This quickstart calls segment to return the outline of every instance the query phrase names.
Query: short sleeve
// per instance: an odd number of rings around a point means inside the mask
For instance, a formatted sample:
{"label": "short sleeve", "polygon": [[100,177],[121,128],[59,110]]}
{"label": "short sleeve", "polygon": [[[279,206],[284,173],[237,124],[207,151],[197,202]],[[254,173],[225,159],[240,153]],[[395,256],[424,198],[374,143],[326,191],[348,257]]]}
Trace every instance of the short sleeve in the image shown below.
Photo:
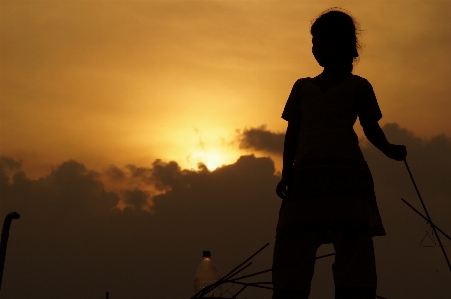
{"label": "short sleeve", "polygon": [[283,111],[282,116],[283,119],[289,122],[293,121],[295,122],[299,122],[300,120],[301,115],[300,104],[300,94],[299,90],[300,80],[297,80],[293,86]]}
{"label": "short sleeve", "polygon": [[373,89],[371,84],[365,78],[360,87],[357,91],[356,96],[356,104],[357,112],[359,119],[360,123],[379,121],[382,117],[382,113],[380,109]]}

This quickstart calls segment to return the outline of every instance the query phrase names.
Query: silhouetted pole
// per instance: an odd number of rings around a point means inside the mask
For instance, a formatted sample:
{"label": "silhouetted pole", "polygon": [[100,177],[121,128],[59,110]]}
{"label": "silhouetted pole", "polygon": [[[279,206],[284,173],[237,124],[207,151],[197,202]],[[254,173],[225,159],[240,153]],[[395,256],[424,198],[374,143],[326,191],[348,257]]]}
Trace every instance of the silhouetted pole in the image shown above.
{"label": "silhouetted pole", "polygon": [[451,272],[451,264],[444,249],[440,238],[436,231],[436,227],[432,223],[431,217],[430,217],[422,198],[415,182],[409,167],[406,160],[404,160],[404,162],[410,176],[412,182],[418,195],[426,215],[428,223],[429,223],[432,228],[435,235],[438,241],[443,254],[450,270]]}
{"label": "silhouetted pole", "polygon": [[6,254],[7,244],[9,236],[9,232],[12,220],[15,219],[19,219],[20,215],[15,212],[13,212],[8,214],[5,218],[1,237],[0,250],[0,290],[1,288],[4,266]]}
{"label": "silhouetted pole", "polygon": [[429,220],[422,214],[410,204],[405,200],[402,197],[401,200],[413,210],[420,216],[425,220],[432,226],[433,226],[447,238],[451,241],[451,237],[448,235],[438,227]]}
{"label": "silhouetted pole", "polygon": [[109,292],[106,292],[106,299],[109,299]]}

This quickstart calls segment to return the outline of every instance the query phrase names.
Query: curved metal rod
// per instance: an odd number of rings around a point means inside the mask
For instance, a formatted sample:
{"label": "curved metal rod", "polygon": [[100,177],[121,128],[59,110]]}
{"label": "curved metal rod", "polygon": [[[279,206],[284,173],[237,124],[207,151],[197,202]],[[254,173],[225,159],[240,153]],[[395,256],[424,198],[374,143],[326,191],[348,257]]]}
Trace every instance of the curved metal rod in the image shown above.
{"label": "curved metal rod", "polygon": [[1,237],[0,250],[0,290],[1,288],[2,281],[6,252],[9,235],[9,232],[12,220],[15,219],[19,219],[20,215],[16,212],[10,212],[5,218]]}

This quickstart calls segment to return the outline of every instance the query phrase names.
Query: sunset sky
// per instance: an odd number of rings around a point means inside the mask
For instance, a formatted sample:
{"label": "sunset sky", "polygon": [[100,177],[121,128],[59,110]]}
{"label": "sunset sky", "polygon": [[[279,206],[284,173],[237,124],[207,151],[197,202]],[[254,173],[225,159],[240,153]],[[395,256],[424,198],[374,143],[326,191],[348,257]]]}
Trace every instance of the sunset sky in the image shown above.
{"label": "sunset sky", "polygon": [[395,122],[423,137],[442,133],[451,134],[451,100],[450,14],[449,2],[412,1],[105,1],[1,1],[1,154],[23,160],[25,169],[41,174],[67,159],[81,160],[97,168],[111,164],[148,163],[157,158],[175,160],[185,167],[194,167],[201,161],[213,168],[236,160],[241,153],[232,144],[236,130],[264,124],[271,130],[284,132],[286,125],[280,115],[292,85],[297,78],[317,75],[321,70],[311,54],[311,38],[309,31],[312,20],[328,7],[339,6],[350,11],[361,24],[363,49],[355,73],[366,78],[372,83],[384,115],[381,124]]}
{"label": "sunset sky", "polygon": [[[223,221],[240,218],[248,229],[234,234],[223,225],[212,225],[217,219],[210,215],[208,224],[220,230],[228,239],[215,237],[214,246],[237,251],[225,259],[213,255],[223,267],[238,263],[273,237],[279,204],[273,190],[281,167],[281,147],[286,124],[280,117],[293,83],[300,77],[314,77],[322,71],[311,53],[310,23],[325,9],[338,6],[350,11],[360,24],[362,49],[354,73],[367,79],[372,84],[384,116],[380,122],[392,143],[408,145],[409,156],[425,190],[429,190],[432,209],[450,235],[451,193],[449,178],[451,174],[451,1],[184,1],[180,0],[142,1],[37,1],[0,0],[0,155],[1,217],[14,210],[23,215],[13,223],[2,291],[34,298],[102,298],[87,292],[95,289],[93,281],[104,272],[92,262],[72,273],[71,265],[80,264],[76,255],[57,254],[79,245],[69,234],[74,234],[92,247],[76,247],[95,262],[97,253],[106,252],[98,264],[123,274],[102,278],[101,290],[123,283],[122,296],[128,299],[125,289],[134,289],[134,298],[180,298],[192,295],[190,282],[175,292],[168,281],[179,265],[173,259],[168,267],[158,257],[169,252],[191,261],[182,267],[190,280],[208,242],[197,235],[200,223],[190,226],[196,217],[180,219],[181,209],[202,215],[196,208],[208,201],[207,195],[220,198],[213,208]],[[444,299],[451,289],[443,285],[451,277],[438,250],[430,259],[417,242],[423,237],[425,224],[397,201],[403,196],[417,204],[417,198],[401,165],[392,173],[393,164],[363,141],[369,164],[382,165],[374,174],[382,218],[395,226],[402,211],[419,230],[408,240],[396,234],[380,242],[401,256],[402,246],[396,247],[389,241],[402,239],[407,248],[415,247],[424,263],[409,270],[411,284],[427,289],[433,284],[437,293],[431,298]],[[143,289],[148,278],[125,276],[141,260],[154,270],[169,269],[152,286],[155,291]],[[72,280],[89,272],[94,276],[76,282],[86,290],[73,296],[43,280],[59,271],[65,274],[51,279]],[[387,298],[406,298],[407,294],[419,294],[420,289],[405,294],[390,282],[395,278],[381,265],[383,287]],[[91,219],[79,225],[93,234],[86,236],[78,235],[66,220]],[[245,214],[266,197],[272,201],[261,206],[263,219]],[[250,244],[245,236],[265,221],[256,242]],[[196,239],[203,247],[190,246],[181,256],[176,249]],[[134,230],[152,227],[145,236],[127,233],[127,227]],[[379,199],[381,194],[397,203],[396,214],[384,199]],[[37,225],[38,219],[56,214],[55,220]],[[107,231],[114,231],[101,246],[96,243]],[[425,271],[431,262],[431,273],[442,276],[434,281]],[[32,253],[23,249],[31,243],[41,249]],[[186,227],[186,234],[172,228],[171,223]],[[246,186],[259,189],[263,181],[266,186],[254,195]],[[385,252],[382,264],[391,265],[393,261]],[[47,243],[55,247],[52,258],[45,247]],[[199,196],[199,203],[186,203],[194,195]],[[238,195],[229,204],[226,200],[228,193]],[[269,297],[269,293],[249,293],[249,298],[263,295]],[[145,255],[147,246],[152,247],[153,258]],[[271,256],[269,252],[262,262],[268,267]],[[185,193],[185,183],[196,191]],[[18,282],[23,272],[28,273],[23,283]],[[49,287],[40,292],[38,281]],[[172,232],[178,238],[174,244],[169,238]],[[241,225],[228,223],[238,232]],[[101,220],[92,220],[97,212],[101,214]],[[357,123],[356,132],[362,137],[362,130]],[[161,249],[149,240],[159,240]],[[68,267],[60,270],[57,263],[63,263]],[[209,169],[197,168],[201,162]],[[149,243],[137,242],[140,236]],[[210,190],[214,185],[223,191]],[[33,259],[30,254],[43,254]],[[403,224],[405,230],[414,226]],[[134,252],[126,255],[127,247]],[[59,232],[49,232],[56,226]]]}

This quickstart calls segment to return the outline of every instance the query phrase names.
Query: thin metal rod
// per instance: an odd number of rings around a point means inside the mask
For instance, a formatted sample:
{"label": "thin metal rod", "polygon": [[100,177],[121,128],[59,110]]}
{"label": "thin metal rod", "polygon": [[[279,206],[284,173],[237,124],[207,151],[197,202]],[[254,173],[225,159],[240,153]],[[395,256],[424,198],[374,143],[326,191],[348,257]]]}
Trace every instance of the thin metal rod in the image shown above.
{"label": "thin metal rod", "polygon": [[[238,274],[253,264],[252,263],[251,261],[250,263],[238,270],[234,273],[229,276],[232,277]],[[213,288],[219,285],[224,283],[226,281],[223,278],[221,279],[215,284],[214,285],[214,287],[213,286],[213,285],[209,286],[205,287],[207,288],[207,287],[210,289],[208,290],[215,289]]]}
{"label": "thin metal rod", "polygon": [[431,220],[431,219],[425,205],[423,200],[421,196],[417,186],[415,182],[409,167],[407,162],[408,161],[404,160],[405,165],[407,169],[412,182],[423,207],[424,210],[427,217],[429,223]]}
{"label": "thin metal rod", "polygon": [[250,263],[238,270],[234,273],[229,276],[229,279],[237,275],[241,272],[245,270],[247,268],[252,265],[252,262],[250,262]]}
{"label": "thin metal rod", "polygon": [[[248,286],[260,288],[272,290],[277,290],[279,289],[275,288],[261,286],[258,284],[274,284],[271,282],[265,282],[251,283],[247,283],[232,281],[225,281],[227,282],[231,282],[243,285],[245,286],[236,294],[232,297],[232,299],[235,298],[240,293]],[[376,295],[376,298],[383,299],[387,299],[387,298],[379,296]],[[293,292],[286,291],[285,289],[285,292],[291,293]]]}
{"label": "thin metal rod", "polygon": [[250,284],[259,284],[257,285],[264,284],[273,284],[273,282],[253,282]]}
{"label": "thin metal rod", "polygon": [[266,243],[265,245],[256,252],[243,262],[241,264],[236,267],[222,278],[224,280],[228,279],[233,273],[243,265],[253,258],[254,257],[269,245],[269,243]]}
{"label": "thin metal rod", "polygon": [[[271,282],[261,282],[251,283],[247,283],[232,281],[226,281],[228,282],[232,282],[243,285],[245,286],[236,294],[231,298],[236,298],[237,295],[248,286],[260,288],[272,290],[278,290],[275,288],[261,286],[258,284],[274,284]],[[387,298],[379,296],[376,295],[376,298],[383,299],[387,299]],[[290,292],[289,292],[287,293],[292,293]]]}
{"label": "thin metal rod", "polygon": [[241,285],[253,287],[264,289],[272,290],[276,290],[287,293],[295,294],[296,292],[292,290],[281,289],[273,287],[268,287],[262,286],[257,283],[249,283],[241,282],[229,281],[225,281],[228,282],[233,282]]}
{"label": "thin metal rod", "polygon": [[[266,243],[265,245],[247,259],[232,270],[215,283],[205,287],[189,299],[192,299],[200,297],[201,297],[216,287],[224,283],[226,279],[230,278],[231,275],[235,275],[240,272],[241,272],[241,270],[235,273],[236,270],[238,269],[254,257],[269,245],[269,243]],[[244,267],[246,268],[251,265],[248,265]]]}
{"label": "thin metal rod", "polygon": [[[223,293],[223,295],[227,293],[229,290],[230,289],[235,285],[234,283],[230,286],[228,286],[230,287],[226,289]],[[248,271],[246,271],[243,275],[243,276],[247,274]]]}
{"label": "thin metal rod", "polygon": [[[227,282],[229,281],[222,278],[215,283],[212,284],[205,287],[199,292],[199,296],[202,297],[209,292],[218,286]],[[241,268],[231,275],[229,276],[232,277],[238,274],[253,264],[252,263],[251,261],[250,263]]]}
{"label": "thin metal rod", "polygon": [[[216,285],[216,284],[209,286],[207,286],[212,288],[210,289],[215,289],[213,288],[216,287],[220,284],[227,283],[232,283],[236,284],[243,285],[246,287],[253,287],[271,290],[278,290],[275,288],[262,286],[257,283],[246,283],[234,280],[223,280],[222,282]],[[209,290],[204,293],[200,294],[202,298],[204,294],[209,292],[210,290],[209,288]],[[245,288],[242,288],[233,298],[241,292]],[[205,290],[207,287],[206,287],[202,290]],[[268,283],[263,283],[266,284],[270,284]]]}
{"label": "thin metal rod", "polygon": [[237,296],[249,286],[245,285],[244,285],[235,295],[231,297],[233,299],[237,297]]}
{"label": "thin metal rod", "polygon": [[311,260],[315,259],[314,260],[323,258],[335,255],[335,253],[331,253],[331,254],[324,255],[322,256],[316,257],[312,259],[307,260],[296,263],[291,264],[265,270],[261,271],[251,274],[236,279],[228,280],[231,282],[235,282],[238,280],[255,276],[261,274],[273,271],[273,270],[282,268],[296,265],[301,264],[307,261]]}
{"label": "thin metal rod", "polygon": [[451,264],[448,258],[441,241],[439,236],[436,231],[435,225],[432,225],[432,221],[427,210],[422,198],[417,187],[411,172],[406,160],[404,160],[404,162],[405,164],[413,184],[415,188],[420,200],[424,210],[429,223],[430,223],[433,230],[436,236],[439,243],[441,249],[446,260],[448,266],[451,272]]}
{"label": "thin metal rod", "polygon": [[425,220],[432,226],[433,226],[447,238],[450,240],[451,240],[451,237],[444,232],[438,227],[427,219],[423,214],[416,209],[410,204],[405,200],[402,197],[401,199],[402,201],[412,209]]}
{"label": "thin metal rod", "polygon": [[274,288],[270,287],[261,286],[257,284],[253,283],[248,283],[236,281],[228,281],[230,280],[226,281],[227,282],[231,282],[242,285],[254,287],[266,289],[274,290]]}
{"label": "thin metal rod", "polygon": [[211,291],[218,286],[223,283],[220,279],[218,282],[214,283],[203,288],[194,296],[197,297],[204,297],[207,293]]}

